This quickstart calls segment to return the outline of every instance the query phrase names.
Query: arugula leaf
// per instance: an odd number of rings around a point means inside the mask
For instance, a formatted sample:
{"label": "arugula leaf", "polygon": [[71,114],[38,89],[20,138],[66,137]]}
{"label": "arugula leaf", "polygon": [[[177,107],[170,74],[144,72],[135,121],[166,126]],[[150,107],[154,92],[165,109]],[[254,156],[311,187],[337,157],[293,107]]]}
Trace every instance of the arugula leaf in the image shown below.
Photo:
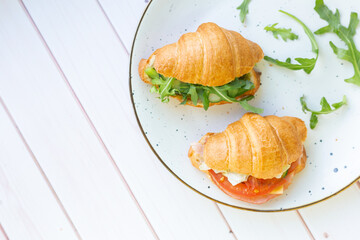
{"label": "arugula leaf", "polygon": [[207,110],[209,107],[209,102],[210,104],[209,97],[209,91],[210,90],[206,89],[200,88],[202,89],[199,89],[198,93],[199,99],[203,104],[204,109]]}
{"label": "arugula leaf", "polygon": [[264,110],[260,108],[255,107],[249,104],[248,101],[252,100],[255,97],[253,96],[249,96],[239,101],[240,105],[247,111],[259,114],[262,114]]}
{"label": "arugula leaf", "polygon": [[315,10],[323,20],[327,21],[329,25],[321,28],[314,33],[319,35],[330,32],[334,33],[347,45],[348,49],[341,49],[337,47],[330,41],[329,43],[333,51],[337,56],[339,58],[347,61],[353,64],[354,72],[354,76],[345,80],[345,82],[351,83],[360,86],[360,53],[357,49],[353,38],[356,33],[356,29],[359,23],[358,13],[352,12],[350,16],[350,21],[348,27],[341,25],[340,20],[340,14],[337,8],[334,14],[325,4],[323,0],[316,0]]}
{"label": "arugula leaf", "polygon": [[157,79],[161,77],[159,75],[154,68],[147,68],[146,67],[145,72],[151,79]]}
{"label": "arugula leaf", "polygon": [[314,53],[318,54],[319,48],[317,43],[315,39],[315,37],[310,29],[299,19],[293,15],[282,10],[279,10],[279,12],[283,13],[290,17],[300,24],[303,28],[307,36],[308,36],[312,46],[312,50]]}
{"label": "arugula leaf", "polygon": [[158,77],[160,78],[155,78],[151,79],[151,83],[154,85],[161,85],[165,83],[165,82],[162,78]]}
{"label": "arugula leaf", "polygon": [[308,108],[306,103],[305,100],[305,96],[301,96],[300,100],[302,107],[303,112],[306,113],[306,111],[308,111],[317,114],[317,115],[322,114],[328,114],[333,112],[341,107],[346,104],[347,104],[347,99],[345,95],[344,94],[342,101],[335,103],[331,105],[334,109],[331,108],[325,97],[322,97],[320,104],[322,107],[323,108],[319,111],[315,111]]}
{"label": "arugula leaf", "polygon": [[342,101],[335,103],[330,106],[330,105],[324,96],[321,100],[320,103],[321,107],[322,107],[320,111],[317,111],[309,109],[307,105],[305,100],[305,96],[302,96],[300,99],[300,104],[301,102],[303,112],[306,113],[306,111],[313,113],[312,114],[310,120],[310,128],[313,129],[315,128],[318,122],[318,115],[331,113],[335,111],[344,105],[347,104],[347,99],[345,95],[344,94]]}
{"label": "arugula leaf", "polygon": [[314,36],[310,29],[299,19],[293,15],[284,11],[280,10],[278,11],[288,16],[295,20],[297,22],[303,27],[304,31],[309,38],[312,48],[312,52],[316,53],[316,58],[295,58],[295,60],[300,64],[295,64],[291,63],[291,59],[289,58],[284,62],[277,59],[272,58],[268,56],[265,56],[264,59],[276,65],[280,66],[285,67],[292,70],[304,70],[309,75],[314,68],[318,58],[319,52],[319,48]]}
{"label": "arugula leaf", "polygon": [[285,178],[287,176],[288,172],[288,170],[287,170],[282,174],[281,178]]}
{"label": "arugula leaf", "polygon": [[237,100],[236,99],[229,96],[228,95],[226,91],[227,90],[221,90],[220,87],[210,87],[212,92],[219,96],[222,100],[229,102],[237,102]]}
{"label": "arugula leaf", "polygon": [[157,87],[156,86],[152,86],[150,90],[151,93],[159,93],[159,91]]}
{"label": "arugula leaf", "polygon": [[181,101],[180,105],[185,105],[187,102],[187,94],[183,94],[182,97],[183,95],[182,102]]}
{"label": "arugula leaf", "polygon": [[171,96],[175,95],[175,91],[171,91],[171,86],[174,80],[174,78],[170,78],[172,77],[168,78],[167,78],[164,84],[160,85],[159,90],[160,98],[162,102],[168,102],[169,100],[169,96]]}
{"label": "arugula leaf", "polygon": [[300,63],[301,64],[293,64],[288,60],[289,58],[284,62],[281,61],[270,57],[268,56],[264,56],[264,59],[267,61],[279,66],[285,67],[291,70],[303,70],[308,74],[310,74],[314,67],[316,63],[317,59],[313,58],[309,59],[305,58],[296,58],[294,59]]}
{"label": "arugula leaf", "polygon": [[215,103],[220,101],[235,102],[239,102],[247,111],[260,112],[263,111],[248,104],[247,101],[252,100],[248,96],[246,101],[236,99],[244,93],[254,88],[254,84],[249,80],[247,80],[250,76],[247,74],[239,78],[235,78],[235,80],[222,86],[213,87],[209,87],[196,84],[191,84],[182,82],[174,78],[165,77],[157,73],[155,69],[150,67],[145,70],[145,72],[151,79],[152,86],[149,92],[160,94],[160,98],[162,102],[169,102],[169,96],[179,95],[182,96],[182,105],[186,104],[190,98],[195,107],[199,101],[202,103],[205,110],[209,108],[211,102]]}
{"label": "arugula leaf", "polygon": [[196,106],[198,101],[198,95],[196,89],[197,88],[193,85],[190,85],[190,90],[189,88],[188,94],[191,95],[191,99],[194,105]]}
{"label": "arugula leaf", "polygon": [[240,16],[239,14],[241,22],[244,23],[246,15],[248,14],[248,6],[251,0],[244,0],[241,5],[236,8],[239,10],[240,10]]}
{"label": "arugula leaf", "polygon": [[202,97],[202,101],[204,109],[207,110],[209,107],[209,92],[208,90],[204,90],[203,94],[201,95]]}
{"label": "arugula leaf", "polygon": [[310,128],[313,129],[315,128],[318,122],[318,118],[316,114],[312,113],[310,119]]}
{"label": "arugula leaf", "polygon": [[288,39],[293,40],[298,39],[298,35],[294,34],[296,33],[291,32],[291,27],[290,29],[282,28],[277,28],[275,27],[279,24],[277,23],[274,24],[270,26],[267,26],[263,29],[267,31],[267,32],[270,31],[272,32],[274,37],[277,39],[278,39],[278,36],[282,36],[280,37],[286,42]]}

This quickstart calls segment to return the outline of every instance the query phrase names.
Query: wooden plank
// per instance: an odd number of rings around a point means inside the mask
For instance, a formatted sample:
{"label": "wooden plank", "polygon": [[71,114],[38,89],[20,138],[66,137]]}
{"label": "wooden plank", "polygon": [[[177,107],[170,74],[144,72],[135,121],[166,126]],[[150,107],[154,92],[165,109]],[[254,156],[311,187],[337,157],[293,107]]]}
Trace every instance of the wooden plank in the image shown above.
{"label": "wooden plank", "polygon": [[3,227],[0,223],[0,240],[9,240],[9,239],[4,229],[3,228]]}
{"label": "wooden plank", "polygon": [[[153,235],[145,220],[116,169],[96,137],[79,107],[57,69],[18,1],[3,1],[0,10],[0,43],[2,47],[0,61],[0,94],[19,127],[24,137],[55,190],[82,238],[87,239],[131,239],[135,237],[141,239],[152,239]],[[44,12],[44,6],[39,5]]]}
{"label": "wooden plank", "polygon": [[239,239],[242,239],[242,236],[247,236],[251,239],[268,239],[271,235],[271,239],[297,239],[301,240],[310,238],[306,230],[303,226],[300,219],[294,211],[289,212],[275,213],[265,213],[253,212],[237,210],[233,208],[225,206],[219,205],[220,208],[227,220],[232,230]]}
{"label": "wooden plank", "polygon": [[316,240],[317,239],[360,239],[360,233],[357,227],[358,225],[360,213],[360,190],[354,185],[344,191],[324,202],[300,210],[301,214],[308,225]]}
{"label": "wooden plank", "polygon": [[[166,170],[150,150],[139,130],[133,112],[129,96],[128,83],[128,57],[107,21],[98,5],[85,1],[76,1],[66,4],[62,1],[39,1],[35,4],[31,1],[25,1],[25,4],[40,30],[68,80],[108,149],[123,173],[131,188],[154,228],[161,239],[233,239],[228,228],[220,216],[214,203],[194,193],[183,185]],[[43,11],[44,7],[48,11]]]}
{"label": "wooden plank", "polygon": [[51,191],[21,139],[5,112],[3,107],[0,105],[0,184],[0,194],[1,198],[0,211],[0,221],[4,231],[0,231],[1,239],[6,239],[6,235],[11,239],[78,239],[75,231],[72,227]]}
{"label": "wooden plank", "polygon": [[112,0],[97,0],[101,8],[103,9],[106,16],[110,21],[112,25],[116,30],[122,41],[128,51],[131,49],[132,43],[135,33],[137,27],[144,10],[147,5],[149,1],[145,0],[133,0],[129,1],[125,0],[116,1]]}

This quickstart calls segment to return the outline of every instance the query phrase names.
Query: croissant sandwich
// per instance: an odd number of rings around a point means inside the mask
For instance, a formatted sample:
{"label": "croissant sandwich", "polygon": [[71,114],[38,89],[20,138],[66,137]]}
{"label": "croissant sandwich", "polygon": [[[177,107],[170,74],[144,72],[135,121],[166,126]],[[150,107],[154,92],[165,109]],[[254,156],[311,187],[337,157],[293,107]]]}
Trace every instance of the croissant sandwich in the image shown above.
{"label": "croissant sandwich", "polygon": [[294,117],[261,116],[253,113],[246,113],[241,119],[229,125],[224,132],[218,133],[208,133],[201,138],[199,142],[191,145],[188,155],[194,167],[208,174],[211,180],[224,192],[232,197],[249,203],[260,204],[264,203],[275,197],[280,196],[283,192],[290,184],[295,174],[299,172],[304,168],[306,160],[306,153],[303,144],[306,138],[307,130],[303,121]]}
{"label": "croissant sandwich", "polygon": [[179,40],[175,43],[167,45],[157,50],[147,59],[142,59],[139,64],[139,74],[141,78],[145,83],[152,84],[151,92],[155,92],[159,94],[162,101],[169,102],[169,96],[175,97],[183,103],[199,107],[204,107],[206,111],[210,105],[238,102],[244,107],[246,107],[247,101],[251,99],[259,87],[260,83],[260,74],[253,69],[256,63],[260,61],[264,55],[262,49],[256,44],[246,39],[236,32],[224,29],[213,23],[204,23],[199,26],[196,32],[187,33],[181,36]]}

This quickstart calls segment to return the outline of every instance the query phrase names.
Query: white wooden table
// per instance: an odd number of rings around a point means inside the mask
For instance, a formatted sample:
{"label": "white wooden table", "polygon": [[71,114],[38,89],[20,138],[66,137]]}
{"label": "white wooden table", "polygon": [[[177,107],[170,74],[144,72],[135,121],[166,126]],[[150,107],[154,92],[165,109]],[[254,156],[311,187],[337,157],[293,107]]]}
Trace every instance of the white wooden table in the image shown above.
{"label": "white wooden table", "polygon": [[279,213],[260,213],[237,210],[217,204],[195,193],[181,183],[166,170],[148,147],[136,123],[129,96],[128,81],[129,52],[137,24],[147,3],[143,0],[0,0],[0,239],[22,240],[37,239],[202,239],[360,239],[359,223],[360,209],[360,187],[356,184],[329,200],[307,208],[296,211]]}

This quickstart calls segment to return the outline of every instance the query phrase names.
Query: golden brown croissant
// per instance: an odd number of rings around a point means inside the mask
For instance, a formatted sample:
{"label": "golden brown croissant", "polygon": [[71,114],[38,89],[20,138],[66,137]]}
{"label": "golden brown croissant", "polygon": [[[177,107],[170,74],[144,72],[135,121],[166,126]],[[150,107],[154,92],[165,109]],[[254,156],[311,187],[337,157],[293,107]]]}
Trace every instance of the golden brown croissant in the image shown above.
{"label": "golden brown croissant", "polygon": [[[267,180],[278,183],[277,177],[282,175],[285,170],[289,169],[293,175],[303,169],[306,159],[305,150],[303,146],[307,134],[307,130],[303,121],[294,117],[261,116],[253,113],[246,113],[241,119],[229,125],[224,132],[218,133],[208,133],[197,143],[191,146],[189,152],[189,157],[193,165],[197,168],[208,173],[212,170],[217,172],[240,174],[267,181]],[[242,200],[252,202],[252,200],[240,198]],[[271,192],[266,192],[267,198]],[[224,188],[217,184],[224,192]],[[282,186],[286,183],[283,183],[278,186]]]}
{"label": "golden brown croissant", "polygon": [[[181,36],[179,40],[175,43],[167,45],[157,50],[147,59],[142,59],[139,64],[139,74],[142,80],[147,83],[151,83],[151,78],[144,72],[147,68],[152,67],[160,74],[166,77],[172,77],[184,83],[195,84],[214,87],[224,85],[231,82],[235,79],[249,73],[248,79],[254,84],[254,88],[240,96],[236,96],[236,100],[248,95],[254,95],[260,84],[259,75],[253,69],[256,63],[260,61],[264,56],[261,48],[256,44],[246,39],[236,32],[224,29],[213,23],[204,23],[199,26],[196,32],[187,33]],[[226,103],[226,101],[222,101],[215,104]],[[181,99],[178,95],[174,97]],[[214,104],[210,102],[210,106]],[[200,102],[198,106],[202,105]]]}

